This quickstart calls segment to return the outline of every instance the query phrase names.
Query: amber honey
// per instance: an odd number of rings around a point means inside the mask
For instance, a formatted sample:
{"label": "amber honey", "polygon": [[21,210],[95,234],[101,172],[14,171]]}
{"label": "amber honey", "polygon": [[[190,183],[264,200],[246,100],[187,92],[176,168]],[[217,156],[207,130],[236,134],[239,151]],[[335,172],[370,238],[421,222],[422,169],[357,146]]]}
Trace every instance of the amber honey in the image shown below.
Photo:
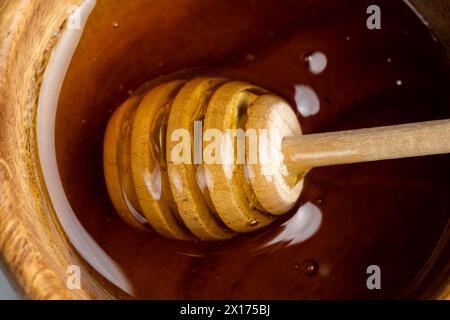
{"label": "amber honey", "polygon": [[[167,239],[152,231],[139,231],[125,224],[117,215],[108,195],[103,174],[102,147],[107,123],[114,110],[147,81],[187,69],[249,82],[272,91],[287,100],[297,112],[304,133],[332,131],[446,118],[450,115],[448,88],[448,67],[445,52],[416,14],[403,1],[377,1],[382,11],[382,29],[369,31],[366,26],[368,1],[244,1],[174,1],[99,1],[89,20],[62,89],[56,123],[56,140],[59,171],[70,204],[81,225],[111,259],[129,284],[127,291],[112,277],[105,277],[101,270],[91,269],[94,276],[112,290],[114,295],[132,298],[265,299],[378,298],[419,297],[429,285],[430,276],[435,278],[441,263],[448,261],[443,241],[449,217],[450,185],[449,157],[445,155],[329,167],[312,170],[307,176],[300,201],[289,215],[255,233],[237,236],[229,240],[211,243],[199,241],[185,242]],[[378,265],[381,271],[381,290],[367,288],[367,267]],[[78,225],[64,231],[73,239],[80,235]]]}

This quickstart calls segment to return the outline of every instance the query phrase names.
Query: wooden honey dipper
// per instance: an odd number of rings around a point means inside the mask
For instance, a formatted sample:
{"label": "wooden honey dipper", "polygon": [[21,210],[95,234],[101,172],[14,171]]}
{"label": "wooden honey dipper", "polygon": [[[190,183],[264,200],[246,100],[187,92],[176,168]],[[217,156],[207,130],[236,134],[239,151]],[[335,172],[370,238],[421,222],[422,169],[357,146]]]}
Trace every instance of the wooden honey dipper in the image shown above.
{"label": "wooden honey dipper", "polygon": [[[287,102],[265,89],[246,83],[218,78],[201,78],[172,81],[153,86],[143,95],[130,97],[111,117],[106,131],[104,145],[104,171],[109,194],[118,213],[128,224],[141,229],[151,227],[164,236],[181,240],[220,240],[229,238],[236,234],[254,231],[271,224],[277,217],[290,211],[298,201],[303,185],[303,178],[310,169],[322,166],[446,153],[450,153],[450,120],[442,120],[374,128],[315,134],[302,135],[297,116]],[[276,132],[276,134],[258,135],[256,157],[250,142],[244,143],[244,152],[238,148],[224,149],[224,139],[213,149],[215,134],[223,133],[230,129],[260,132]],[[189,149],[180,148],[184,132],[195,133],[199,120],[202,125],[201,130],[203,142],[190,144],[197,137],[189,138]],[[202,156],[209,153],[215,161],[203,161]],[[201,156],[195,153],[200,145]],[[179,159],[174,159],[174,154],[179,155]],[[238,162],[243,156],[245,161]]]}

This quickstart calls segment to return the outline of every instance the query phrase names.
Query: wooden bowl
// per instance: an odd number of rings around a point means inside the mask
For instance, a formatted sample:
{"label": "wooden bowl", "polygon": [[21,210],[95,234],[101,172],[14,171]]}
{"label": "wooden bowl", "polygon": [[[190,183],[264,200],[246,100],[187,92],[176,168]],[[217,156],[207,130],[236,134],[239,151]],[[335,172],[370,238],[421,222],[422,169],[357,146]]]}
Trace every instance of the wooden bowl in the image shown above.
{"label": "wooden bowl", "polygon": [[[84,5],[86,14],[93,1],[75,0],[20,0],[14,1],[0,0],[0,183],[0,252],[14,281],[27,297],[34,299],[98,299],[119,298],[112,294],[107,285],[101,283],[92,276],[73,246],[62,230],[61,221],[55,217],[53,206],[45,185],[36,142],[39,138],[36,133],[37,106],[44,101],[51,101],[52,96],[42,96],[41,87],[43,76],[48,68],[50,54],[63,37],[68,21],[72,6]],[[449,15],[449,6],[446,0],[434,1],[414,0],[415,7],[427,18],[435,34],[446,47],[450,50]],[[427,298],[450,299],[450,261],[445,267],[444,276],[437,276],[429,284],[433,290],[423,289]],[[69,290],[66,284],[68,275],[66,267],[71,265],[79,265],[83,275],[80,290]],[[122,49],[121,43],[111,43],[111,50],[107,53],[110,59],[121,59]],[[87,78],[81,71],[78,79],[72,79],[74,84],[78,81],[87,86],[98,86],[93,79]],[[140,45],[132,41],[138,37],[132,34],[122,34],[125,43],[135,49]],[[116,82],[98,88],[100,94],[110,92]],[[79,69],[89,68],[89,63],[78,56]],[[143,76],[132,79],[137,86],[149,79]],[[139,59],[138,54],[132,49],[129,59]],[[121,20],[128,18],[125,11],[117,13]],[[150,23],[143,19],[135,21],[136,25]],[[70,97],[84,102],[84,95],[80,91],[80,97]],[[152,44],[142,44],[141,50],[147,50]],[[169,16],[166,23],[175,23],[176,19]],[[105,6],[106,1],[100,1],[98,5]],[[183,1],[172,1],[182,6]],[[448,241],[446,249],[448,254],[450,250]],[[71,55],[65,56],[70,63]],[[155,10],[168,9],[155,7]],[[134,76],[139,74],[136,68]],[[118,0],[107,0],[113,2]]]}

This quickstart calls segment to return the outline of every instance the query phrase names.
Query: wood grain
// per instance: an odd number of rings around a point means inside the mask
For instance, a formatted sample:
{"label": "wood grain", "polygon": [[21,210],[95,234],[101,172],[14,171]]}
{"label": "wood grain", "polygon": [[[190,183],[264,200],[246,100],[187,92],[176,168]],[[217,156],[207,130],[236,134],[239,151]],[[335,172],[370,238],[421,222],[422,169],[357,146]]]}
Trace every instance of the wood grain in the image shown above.
{"label": "wood grain", "polygon": [[296,137],[288,137],[283,144],[283,152],[290,171],[300,173],[315,167],[373,161],[438,154],[450,153],[450,120],[440,120],[381,127],[304,135]]}
{"label": "wood grain", "polygon": [[[13,1],[3,0],[0,4],[0,172],[0,252],[10,272],[26,296],[35,299],[82,299],[108,297],[89,276],[89,272],[83,269],[81,261],[59,231],[59,226],[53,217],[40,174],[35,143],[34,121],[41,78],[50,52],[56,42],[68,16],[70,6],[79,4],[81,0],[68,0],[48,1],[34,0],[30,1],[20,0]],[[69,290],[66,286],[66,268],[73,263],[82,267],[83,280],[81,290]]]}

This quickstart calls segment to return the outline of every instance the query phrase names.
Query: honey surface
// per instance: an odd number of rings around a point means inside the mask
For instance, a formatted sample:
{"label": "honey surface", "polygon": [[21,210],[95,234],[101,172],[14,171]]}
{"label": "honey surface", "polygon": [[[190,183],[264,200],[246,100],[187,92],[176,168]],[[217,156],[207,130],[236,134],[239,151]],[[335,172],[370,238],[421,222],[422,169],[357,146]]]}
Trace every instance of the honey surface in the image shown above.
{"label": "honey surface", "polygon": [[[368,1],[233,1],[132,1],[100,0],[89,21],[63,86],[57,115],[56,140],[59,171],[70,203],[83,226],[120,268],[134,289],[130,296],[115,287],[113,291],[121,297],[195,299],[255,299],[386,298],[418,296],[418,289],[444,257],[434,253],[446,227],[450,214],[450,157],[446,155],[330,167],[311,170],[307,177],[300,201],[291,214],[254,234],[242,235],[219,243],[185,242],[170,240],[155,233],[138,231],[125,224],[117,215],[107,194],[102,167],[102,145],[107,122],[113,111],[146,81],[184,69],[198,68],[263,87],[283,97],[296,109],[304,133],[331,131],[450,118],[448,66],[445,53],[416,15],[401,1],[377,1],[382,13],[382,30],[369,30],[366,26]],[[381,290],[368,290],[366,268],[375,264],[381,268]],[[77,229],[65,230],[76,237]]]}

